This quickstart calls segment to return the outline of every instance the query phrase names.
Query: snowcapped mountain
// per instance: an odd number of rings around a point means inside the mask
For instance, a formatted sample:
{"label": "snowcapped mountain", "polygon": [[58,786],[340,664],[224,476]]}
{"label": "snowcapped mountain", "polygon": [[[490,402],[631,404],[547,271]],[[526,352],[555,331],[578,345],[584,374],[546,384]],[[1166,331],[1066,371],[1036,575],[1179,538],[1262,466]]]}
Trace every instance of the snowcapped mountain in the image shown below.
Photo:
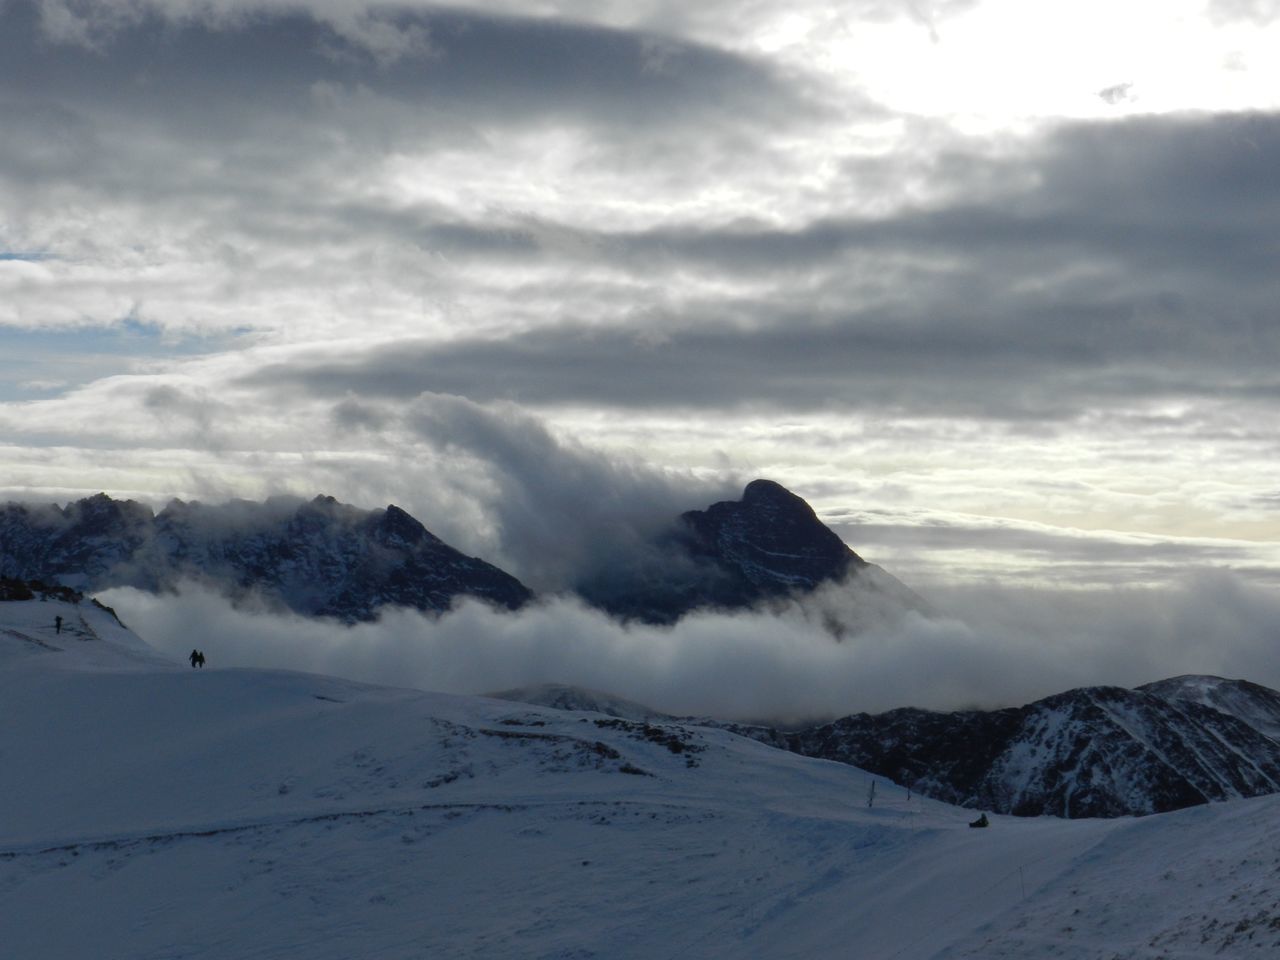
{"label": "snowcapped mountain", "polygon": [[764,728],[730,727],[745,734],[804,755],[845,762],[872,771],[933,797],[967,807],[1025,816],[1104,817],[1152,814],[1200,804],[1280,792],[1280,744],[1265,733],[1274,729],[1275,714],[1268,712],[1280,695],[1256,685],[1210,678],[1179,678],[1130,690],[1110,686],[1075,689],[1014,709],[942,713],[906,708],[877,715],[859,714],[808,730],[782,732]]}
{"label": "snowcapped mountain", "polygon": [[[300,613],[354,622],[373,619],[382,606],[394,605],[439,612],[463,595],[515,610],[533,597],[512,575],[449,547],[399,507],[365,511],[321,495],[308,502],[280,496],[261,503],[237,501],[215,506],[175,500],[156,515],[143,504],[99,494],[65,506],[9,504],[0,508],[0,575],[56,581],[88,589],[130,586],[153,591],[171,589],[183,579],[201,580],[237,598],[252,594]],[[927,608],[923,601],[889,574],[861,559],[821,522],[804,500],[770,480],[752,481],[739,501],[727,501],[681,515],[672,531],[631,558],[620,558],[616,568],[578,585],[577,592],[588,602],[620,618],[668,625],[694,609],[744,610],[831,590],[832,609],[815,600],[813,612],[837,635],[877,617]]]}
{"label": "snowcapped mountain", "polygon": [[670,956],[770,959],[847,956],[921,960],[1264,956],[1280,947],[1274,830],[1280,798],[1236,801],[1135,820],[992,819],[989,830],[969,830],[972,812],[913,795],[855,767],[801,757],[720,730],[359,684],[301,673],[209,667],[201,672],[159,656],[93,603],[34,593],[0,605],[0,937],[5,956],[83,960],[184,957],[190,960],[331,960],[439,957],[645,960]]}
{"label": "snowcapped mountain", "polygon": [[1280,692],[1243,680],[1231,680],[1215,676],[1187,675],[1141,686],[1138,690],[1172,701],[1187,701],[1201,704],[1241,720],[1271,739],[1280,741]]}
{"label": "snowcapped mountain", "polygon": [[[860,592],[862,604],[892,607],[897,612],[926,609],[923,601],[886,572],[862,559],[819,520],[807,502],[775,482],[758,478],[747,485],[740,501],[724,501],[682,514],[673,529],[653,545],[653,551],[622,572],[580,584],[577,591],[589,602],[622,619],[669,625],[694,609],[744,610],[813,593],[824,587],[850,584]],[[832,618],[828,626],[838,633],[847,626]]]}
{"label": "snowcapped mountain", "polygon": [[240,598],[251,593],[304,614],[332,617],[348,622],[373,619],[384,604],[443,612],[458,596],[471,596],[514,610],[532,598],[531,592],[513,577],[479,559],[468,557],[438,539],[409,514],[393,505],[383,510],[364,511],[322,496],[308,502],[278,497],[263,503],[236,501],[218,506],[173,501],[158,514],[133,501],[119,501],[101,494],[62,507],[10,504],[0,509],[0,573],[13,577],[57,581],[88,589],[129,586],[155,591],[171,588],[183,578],[199,579]]}

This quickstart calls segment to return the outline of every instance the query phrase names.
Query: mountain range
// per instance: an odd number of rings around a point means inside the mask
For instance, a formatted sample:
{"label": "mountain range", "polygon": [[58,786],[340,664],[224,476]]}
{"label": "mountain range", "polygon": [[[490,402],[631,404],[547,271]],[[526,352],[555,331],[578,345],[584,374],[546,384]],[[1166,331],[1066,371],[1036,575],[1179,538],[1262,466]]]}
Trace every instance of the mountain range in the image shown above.
{"label": "mountain range", "polygon": [[[1051,815],[1065,818],[1141,816],[1219,801],[1280,793],[1280,693],[1246,681],[1204,676],[1183,676],[1130,689],[1103,686],[1073,689],[1020,707],[988,711],[941,712],[904,708],[874,715],[862,713],[804,729],[786,730],[697,718],[681,720],[723,728],[800,755],[848,764],[883,776],[912,791],[962,807],[1021,816]],[[640,719],[662,719],[661,714],[615,698],[556,685],[494,695],[564,709],[589,710]]]}
{"label": "mountain range", "polygon": [[333,617],[348,623],[373,619],[384,605],[396,605],[440,613],[459,596],[477,597],[502,608],[515,609],[530,601],[533,593],[515,578],[480,559],[467,556],[440,540],[409,514],[393,505],[383,510],[361,510],[322,496],[306,502],[282,497],[259,503],[237,501],[217,506],[174,500],[156,515],[145,505],[100,494],[61,507],[9,504],[0,510],[0,573],[11,577],[59,582],[95,591],[124,585],[151,591],[172,590],[185,578],[207,583],[237,600],[252,596],[306,615]]}
{"label": "mountain range", "polygon": [[[153,591],[173,590],[181,580],[199,580],[239,600],[251,596],[305,615],[332,617],[348,623],[374,619],[385,605],[442,613],[460,598],[475,598],[505,609],[517,609],[533,599],[533,592],[511,574],[450,547],[399,506],[365,511],[321,495],[308,502],[286,497],[212,505],[174,500],[157,514],[144,504],[100,494],[62,506],[9,503],[0,509],[0,575],[57,582],[92,590],[126,586]],[[824,525],[805,501],[771,480],[755,480],[747,486],[740,501],[725,501],[677,516],[635,563],[620,562],[612,576],[590,576],[572,588],[583,600],[621,619],[668,625],[696,609],[743,610],[856,581],[866,608],[923,609],[925,603],[885,572],[861,559]],[[832,618],[833,633],[849,626]]]}
{"label": "mountain range", "polygon": [[[804,756],[848,763],[959,806],[1020,815],[1051,814],[1068,818],[1151,814],[1214,801],[1280,792],[1280,693],[1244,681],[1185,676],[1138,688],[1096,687],[1070,690],[1021,707],[944,713],[904,708],[876,715],[857,714],[797,731],[704,721]],[[283,498],[211,506],[174,500],[160,512],[101,494],[60,507],[8,504],[0,513],[0,586],[10,594],[24,589],[17,578],[92,590],[122,585],[160,592],[192,579],[214,586],[237,600],[254,597],[303,614],[354,622],[373,619],[387,605],[440,613],[465,596],[513,611],[535,599],[533,593],[510,574],[447,545],[399,507],[364,511],[324,496],[307,501]],[[738,499],[679,515],[639,563],[618,565],[622,573],[578,585],[579,596],[620,619],[667,625],[695,610],[761,608],[802,597],[819,612],[828,593],[855,598],[853,622],[845,609],[823,624],[838,638],[857,627],[856,617],[929,609],[909,589],[847,547],[801,498],[772,481],[755,480]],[[660,714],[606,695],[562,687],[502,694],[510,698],[646,721]]]}

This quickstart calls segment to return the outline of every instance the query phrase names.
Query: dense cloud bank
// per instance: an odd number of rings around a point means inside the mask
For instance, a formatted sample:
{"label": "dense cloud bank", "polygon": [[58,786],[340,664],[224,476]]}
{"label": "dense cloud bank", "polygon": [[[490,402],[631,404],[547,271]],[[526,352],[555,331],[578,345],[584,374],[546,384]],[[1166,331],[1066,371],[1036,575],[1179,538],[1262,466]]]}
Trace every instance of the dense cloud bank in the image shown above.
{"label": "dense cloud bank", "polygon": [[332,623],[231,608],[223,599],[188,586],[180,596],[154,596],[123,589],[103,596],[149,642],[179,660],[195,646],[207,654],[213,667],[251,666],[319,672],[372,682],[472,694],[542,683],[565,683],[606,691],[676,714],[752,720],[794,721],[910,705],[938,709],[1013,705],[1073,687],[1097,684],[1130,686],[1182,673],[1212,673],[1280,686],[1274,652],[1279,641],[1280,599],[1224,574],[1205,573],[1187,577],[1176,589],[1062,592],[964,588],[936,598],[947,611],[933,620],[913,615],[895,624],[874,625],[858,637],[837,643],[798,607],[777,615],[694,614],[670,629],[623,626],[573,601],[556,600],[510,615],[468,602],[438,620],[403,611],[389,612],[377,623],[348,628]]}

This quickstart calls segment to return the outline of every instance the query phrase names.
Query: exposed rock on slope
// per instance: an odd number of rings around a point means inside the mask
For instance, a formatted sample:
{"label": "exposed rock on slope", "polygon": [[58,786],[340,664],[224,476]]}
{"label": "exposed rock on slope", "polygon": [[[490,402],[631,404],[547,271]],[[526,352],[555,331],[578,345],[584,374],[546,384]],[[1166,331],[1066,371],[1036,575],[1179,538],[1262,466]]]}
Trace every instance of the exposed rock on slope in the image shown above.
{"label": "exposed rock on slope", "polygon": [[[857,714],[820,727],[790,733],[740,726],[740,732],[808,756],[840,761],[883,775],[933,797],[968,807],[1027,816],[1102,817],[1151,814],[1208,802],[1280,792],[1280,745],[1244,718],[1180,695],[1191,688],[1205,689],[1204,683],[1188,684],[1183,677],[1133,690],[1111,687],[1082,687],[1022,707],[986,712],[941,713],[905,708],[877,715]],[[1246,687],[1267,703],[1280,695],[1251,683]],[[1223,691],[1244,689],[1241,681],[1221,681]]]}
{"label": "exposed rock on slope", "polygon": [[1196,675],[1185,675],[1141,686],[1137,689],[1172,701],[1188,701],[1201,704],[1240,719],[1271,739],[1280,741],[1280,692],[1243,680],[1232,680],[1214,676]]}

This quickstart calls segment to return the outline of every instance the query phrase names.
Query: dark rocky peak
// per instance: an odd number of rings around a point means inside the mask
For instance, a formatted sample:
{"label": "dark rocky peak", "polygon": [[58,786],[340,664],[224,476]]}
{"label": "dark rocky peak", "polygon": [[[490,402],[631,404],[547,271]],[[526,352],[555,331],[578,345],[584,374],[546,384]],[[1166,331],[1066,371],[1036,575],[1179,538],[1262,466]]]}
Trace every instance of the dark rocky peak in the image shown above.
{"label": "dark rocky peak", "polygon": [[382,512],[373,516],[373,535],[380,544],[392,546],[417,546],[425,544],[439,545],[443,543],[415,518],[398,506],[391,504]]}
{"label": "dark rocky peak", "polygon": [[299,505],[290,520],[290,524],[301,529],[322,529],[337,526],[354,526],[367,516],[367,512],[346,504],[341,503],[331,496],[322,495]]}
{"label": "dark rocky peak", "polygon": [[805,500],[775,481],[761,478],[749,482],[745,488],[740,503],[756,509],[771,509],[787,512],[816,521],[816,514]]}
{"label": "dark rocky peak", "polygon": [[120,532],[137,532],[149,527],[154,517],[151,508],[132,500],[115,500],[103,492],[68,504],[62,513],[70,524],[81,529],[86,534],[102,535]]}
{"label": "dark rocky peak", "polygon": [[836,534],[820,521],[808,503],[776,482],[759,478],[746,486],[741,501],[721,501],[702,511],[690,511],[681,516],[690,533],[693,552],[723,565],[763,590],[776,593],[796,588],[812,589],[822,582],[843,579],[851,567],[865,564]]}
{"label": "dark rocky peak", "polygon": [[[577,585],[578,593],[589,602],[622,619],[669,625],[696,609],[741,610],[765,606],[846,582],[850,575],[858,572],[866,608],[869,592],[879,592],[882,605],[905,609],[914,606],[883,586],[893,579],[857,556],[835,533],[824,525],[804,500],[774,481],[759,479],[747,485],[740,500],[718,502],[702,510],[689,511],[676,518],[673,527],[638,552],[632,563],[618,563],[596,578]],[[900,587],[903,598],[911,592]]]}

